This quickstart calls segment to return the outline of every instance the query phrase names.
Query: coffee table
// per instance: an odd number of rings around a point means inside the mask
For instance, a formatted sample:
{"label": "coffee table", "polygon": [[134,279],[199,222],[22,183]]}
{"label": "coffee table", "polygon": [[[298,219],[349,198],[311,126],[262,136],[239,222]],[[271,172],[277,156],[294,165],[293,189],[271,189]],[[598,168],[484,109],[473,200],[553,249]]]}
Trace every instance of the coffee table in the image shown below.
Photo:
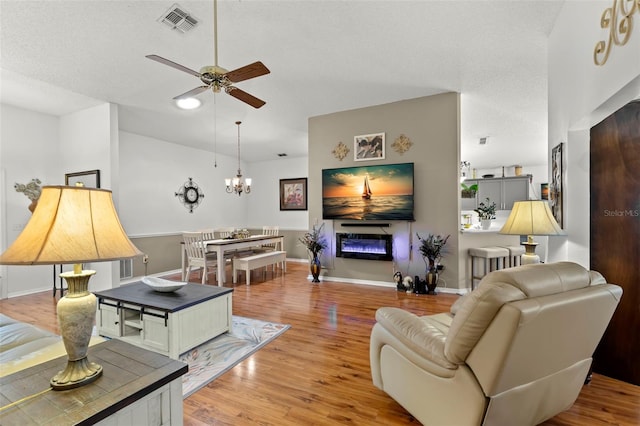
{"label": "coffee table", "polygon": [[232,295],[233,289],[189,283],[175,292],[165,293],[156,291],[139,281],[104,291],[95,292],[98,302],[98,310],[96,319],[99,335],[119,339],[129,343],[176,359],[183,353],[229,330],[231,326],[232,306]]}

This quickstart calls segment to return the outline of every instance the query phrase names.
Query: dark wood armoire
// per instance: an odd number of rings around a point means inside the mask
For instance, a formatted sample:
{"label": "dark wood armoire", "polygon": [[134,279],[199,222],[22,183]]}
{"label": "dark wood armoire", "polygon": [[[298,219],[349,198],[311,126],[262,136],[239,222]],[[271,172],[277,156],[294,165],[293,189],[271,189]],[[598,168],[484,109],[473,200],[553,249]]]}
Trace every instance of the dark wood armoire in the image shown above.
{"label": "dark wood armoire", "polygon": [[640,386],[640,100],[628,104],[591,129],[590,156],[590,268],[603,274],[607,281],[622,286],[624,293],[610,324],[594,355],[593,371]]}

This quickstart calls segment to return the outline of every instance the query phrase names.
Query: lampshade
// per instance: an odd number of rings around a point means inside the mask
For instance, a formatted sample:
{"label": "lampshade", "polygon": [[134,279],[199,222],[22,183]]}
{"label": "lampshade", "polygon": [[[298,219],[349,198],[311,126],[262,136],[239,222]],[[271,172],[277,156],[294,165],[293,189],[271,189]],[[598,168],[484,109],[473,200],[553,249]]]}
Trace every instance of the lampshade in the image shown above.
{"label": "lampshade", "polygon": [[519,235],[536,235],[540,236],[559,235],[566,235],[553,216],[547,202],[540,200],[531,200],[527,201],[516,201],[505,224],[499,232],[500,234]]}
{"label": "lampshade", "polygon": [[540,258],[535,252],[536,243],[533,238],[534,235],[543,236],[566,235],[555,219],[547,203],[541,200],[531,200],[527,201],[516,201],[505,224],[499,232],[500,234],[519,235],[527,235],[527,241],[522,243],[525,247],[525,252],[521,257],[521,264],[534,264],[540,262]]}
{"label": "lampshade", "polygon": [[121,225],[112,201],[112,193],[108,190],[80,187],[58,186],[45,186],[38,201],[38,205],[23,231],[14,242],[0,257],[0,264],[18,265],[75,264],[102,261],[110,261],[142,255],[126,235]]}
{"label": "lampshade", "polygon": [[67,281],[68,293],[57,302],[57,314],[62,338],[68,357],[66,368],[54,376],[50,382],[53,390],[66,390],[85,385],[97,380],[102,374],[103,367],[88,360],[88,347],[95,319],[97,304],[95,295],[88,291],[88,283],[91,276],[95,274],[95,270],[82,270],[81,263],[116,260],[143,255],[128,238],[121,225],[113,204],[111,191],[81,187],[59,186],[45,186],[30,220],[23,231],[9,248],[0,257],[0,264],[17,265],[74,264],[74,270],[60,274]]}

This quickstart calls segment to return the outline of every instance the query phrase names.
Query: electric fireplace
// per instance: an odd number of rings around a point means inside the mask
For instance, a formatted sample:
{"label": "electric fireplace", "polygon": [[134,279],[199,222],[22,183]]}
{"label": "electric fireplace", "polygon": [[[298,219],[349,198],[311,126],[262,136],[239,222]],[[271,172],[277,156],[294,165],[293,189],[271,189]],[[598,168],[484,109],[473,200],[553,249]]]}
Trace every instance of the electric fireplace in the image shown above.
{"label": "electric fireplace", "polygon": [[367,234],[345,233],[336,233],[336,257],[375,260],[383,260],[388,261],[393,260],[392,249],[392,235],[386,234]]}

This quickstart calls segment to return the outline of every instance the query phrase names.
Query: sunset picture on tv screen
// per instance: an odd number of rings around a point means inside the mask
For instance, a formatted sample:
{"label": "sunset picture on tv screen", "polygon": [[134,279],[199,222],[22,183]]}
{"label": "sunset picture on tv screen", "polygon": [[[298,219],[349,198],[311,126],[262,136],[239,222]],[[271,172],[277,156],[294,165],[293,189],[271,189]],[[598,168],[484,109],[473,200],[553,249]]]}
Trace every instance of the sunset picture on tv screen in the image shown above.
{"label": "sunset picture on tv screen", "polygon": [[414,198],[413,199],[414,184],[413,163],[402,163],[371,166],[352,167],[331,169],[323,169],[322,177],[323,219],[368,220],[413,220]]}

